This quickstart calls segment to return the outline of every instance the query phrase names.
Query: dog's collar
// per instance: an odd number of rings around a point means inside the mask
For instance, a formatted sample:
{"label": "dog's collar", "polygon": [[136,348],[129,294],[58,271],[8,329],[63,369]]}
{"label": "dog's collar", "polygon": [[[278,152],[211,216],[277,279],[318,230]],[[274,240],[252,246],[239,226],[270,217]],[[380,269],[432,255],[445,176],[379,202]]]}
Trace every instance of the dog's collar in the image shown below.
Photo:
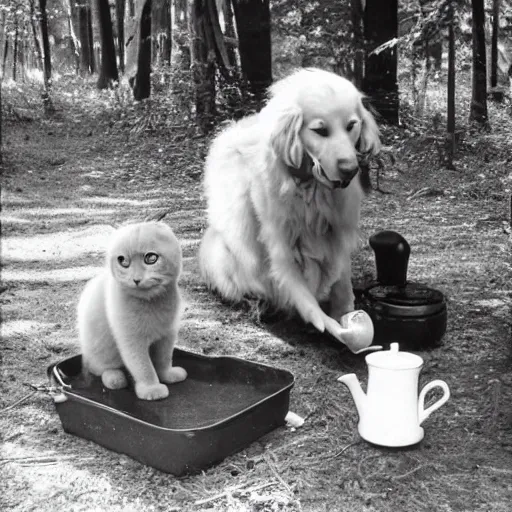
{"label": "dog's collar", "polygon": [[300,168],[288,167],[290,174],[296,186],[296,193],[302,197],[304,201],[308,204],[312,201],[316,191],[318,183],[312,173],[313,161],[311,157],[308,153],[304,153],[304,154]]}
{"label": "dog's collar", "polygon": [[288,168],[289,172],[296,184],[298,186],[306,184],[314,180],[315,179],[312,172],[313,162],[312,158],[309,154],[305,152],[302,159],[301,165],[299,168],[291,167]]}

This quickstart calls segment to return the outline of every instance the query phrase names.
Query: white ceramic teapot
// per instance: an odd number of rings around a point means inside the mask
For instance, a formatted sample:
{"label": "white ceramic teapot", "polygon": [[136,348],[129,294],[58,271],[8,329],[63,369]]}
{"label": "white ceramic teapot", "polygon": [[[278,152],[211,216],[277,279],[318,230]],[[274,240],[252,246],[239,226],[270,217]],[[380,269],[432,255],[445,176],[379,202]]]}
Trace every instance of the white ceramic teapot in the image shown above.
{"label": "white ceramic teapot", "polygon": [[[424,386],[418,397],[418,382],[423,360],[420,356],[411,353],[399,351],[398,343],[391,343],[389,351],[375,352],[365,357],[368,367],[368,379],[367,394],[364,393],[355,374],[348,374],[337,379],[349,387],[356,406],[359,417],[358,430],[362,438],[374,444],[391,447],[398,447],[416,444],[424,438],[424,429],[419,425],[433,412],[443,405],[449,398],[450,394],[448,386],[443,380],[435,380]],[[424,406],[425,395],[435,387],[443,388],[443,396],[425,410]]]}

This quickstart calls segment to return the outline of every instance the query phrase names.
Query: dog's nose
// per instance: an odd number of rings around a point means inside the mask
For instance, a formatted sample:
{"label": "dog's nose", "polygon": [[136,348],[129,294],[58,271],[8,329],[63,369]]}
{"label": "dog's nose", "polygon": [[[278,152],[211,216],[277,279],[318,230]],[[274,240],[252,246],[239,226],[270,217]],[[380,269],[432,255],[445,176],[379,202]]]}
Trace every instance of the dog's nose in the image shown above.
{"label": "dog's nose", "polygon": [[350,159],[341,158],[343,159],[338,159],[337,164],[339,174],[342,181],[348,180],[350,181],[357,173],[359,168],[357,162],[354,162]]}
{"label": "dog's nose", "polygon": [[339,181],[336,181],[335,186],[337,188],[344,188],[348,186],[353,178],[357,173],[359,169],[358,165],[348,158],[340,158],[337,162]]}

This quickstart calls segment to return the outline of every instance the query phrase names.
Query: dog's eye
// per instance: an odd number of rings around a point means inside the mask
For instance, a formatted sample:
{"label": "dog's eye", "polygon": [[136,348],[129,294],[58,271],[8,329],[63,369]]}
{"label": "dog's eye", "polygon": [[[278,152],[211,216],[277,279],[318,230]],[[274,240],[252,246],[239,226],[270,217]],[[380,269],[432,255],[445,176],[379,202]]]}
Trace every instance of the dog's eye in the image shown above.
{"label": "dog's eye", "polygon": [[357,122],[358,121],[352,120],[348,123],[346,129],[349,133],[353,129]]}
{"label": "dog's eye", "polygon": [[130,263],[129,259],[121,255],[117,258],[118,263],[122,266],[122,267],[127,268],[129,267]]}
{"label": "dog's eye", "polygon": [[147,265],[151,265],[156,263],[159,257],[158,254],[151,252],[149,252],[144,255],[144,261]]}
{"label": "dog's eye", "polygon": [[312,128],[312,132],[313,131],[322,137],[327,137],[329,133],[328,134],[328,129],[325,127],[320,127],[316,128]]}

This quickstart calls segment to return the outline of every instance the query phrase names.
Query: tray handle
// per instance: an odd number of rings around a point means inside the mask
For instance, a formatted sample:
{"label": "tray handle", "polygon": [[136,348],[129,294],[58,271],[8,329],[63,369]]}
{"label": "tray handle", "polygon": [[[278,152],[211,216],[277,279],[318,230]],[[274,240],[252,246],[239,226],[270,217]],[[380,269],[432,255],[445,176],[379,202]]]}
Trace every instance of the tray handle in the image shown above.
{"label": "tray handle", "polygon": [[[62,403],[66,401],[67,397],[63,390],[67,389],[71,389],[71,385],[65,383],[61,374],[61,371],[56,364],[50,368],[48,372],[48,376],[50,383],[50,389],[55,389],[49,392],[55,403]],[[53,386],[56,381],[57,385]]]}

